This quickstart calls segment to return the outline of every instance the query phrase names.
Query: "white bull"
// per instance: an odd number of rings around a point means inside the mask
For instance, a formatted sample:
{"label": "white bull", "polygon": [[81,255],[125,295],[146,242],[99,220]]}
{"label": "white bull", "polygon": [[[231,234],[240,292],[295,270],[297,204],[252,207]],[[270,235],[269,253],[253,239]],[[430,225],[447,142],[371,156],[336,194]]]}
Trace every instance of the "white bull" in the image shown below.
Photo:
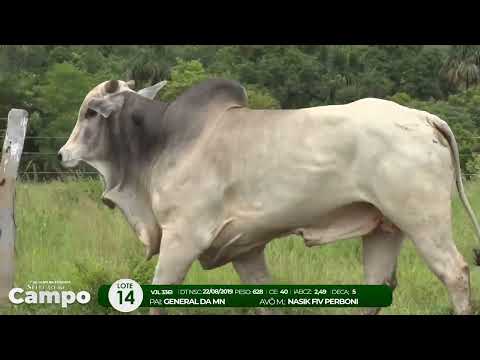
{"label": "white bull", "polygon": [[451,196],[455,185],[479,236],[480,229],[463,190],[456,140],[446,122],[431,114],[379,99],[364,99],[349,104],[290,110],[253,110],[248,108],[245,90],[238,83],[222,80],[209,80],[191,88],[170,104],[151,100],[163,84],[135,93],[116,80],[101,84],[88,95],[81,107],[77,124],[70,138],[58,154],[65,166],[74,166],[82,160],[97,168],[105,180],[104,202],[119,207],[146,247],[148,256],[159,253],[153,284],[177,284],[182,282],[193,262],[198,259],[206,270],[231,262],[244,283],[268,283],[271,279],[265,263],[264,247],[270,240],[289,234],[301,234],[307,247],[362,236],[365,277],[368,284],[388,284],[394,288],[397,258],[404,238],[409,236],[430,268],[447,287],[457,314],[471,314],[469,269],[452,238]]}

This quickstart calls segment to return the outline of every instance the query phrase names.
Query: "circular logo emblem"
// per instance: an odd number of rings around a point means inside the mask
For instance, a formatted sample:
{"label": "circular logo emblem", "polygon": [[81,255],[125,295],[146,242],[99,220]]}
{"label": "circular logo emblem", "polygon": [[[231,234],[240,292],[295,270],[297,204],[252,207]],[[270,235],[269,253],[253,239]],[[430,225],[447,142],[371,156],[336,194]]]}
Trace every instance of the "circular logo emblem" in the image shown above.
{"label": "circular logo emblem", "polygon": [[108,292],[108,297],[109,301],[113,308],[121,312],[131,312],[137,309],[141,305],[143,298],[143,291],[140,285],[136,281],[129,279],[120,279],[113,283]]}

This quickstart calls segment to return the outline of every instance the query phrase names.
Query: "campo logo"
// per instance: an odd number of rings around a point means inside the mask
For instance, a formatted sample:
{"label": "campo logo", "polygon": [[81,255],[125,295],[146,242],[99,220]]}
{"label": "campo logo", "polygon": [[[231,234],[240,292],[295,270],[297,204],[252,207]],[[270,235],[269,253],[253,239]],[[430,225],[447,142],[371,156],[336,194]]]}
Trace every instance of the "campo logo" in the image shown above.
{"label": "campo logo", "polygon": [[81,291],[77,293],[70,291],[25,291],[21,288],[12,288],[9,293],[9,299],[11,303],[16,304],[61,304],[61,308],[66,308],[70,305],[76,302],[83,304],[87,304],[91,299],[91,295],[86,291]]}

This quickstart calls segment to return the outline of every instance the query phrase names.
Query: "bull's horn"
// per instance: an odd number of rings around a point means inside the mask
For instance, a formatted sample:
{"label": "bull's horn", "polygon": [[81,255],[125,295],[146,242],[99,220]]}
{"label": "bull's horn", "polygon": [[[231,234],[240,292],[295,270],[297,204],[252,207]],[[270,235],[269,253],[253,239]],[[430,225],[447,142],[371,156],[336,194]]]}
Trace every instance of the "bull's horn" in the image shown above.
{"label": "bull's horn", "polygon": [[135,86],[135,80],[130,80],[126,82],[126,85],[131,89],[133,89]]}
{"label": "bull's horn", "polygon": [[146,88],[139,90],[137,93],[142,96],[146,97],[153,100],[154,96],[155,97],[159,90],[161,90],[167,83],[167,81],[165,80]]}
{"label": "bull's horn", "polygon": [[108,93],[113,93],[117,91],[119,87],[119,83],[118,80],[109,80],[105,85],[105,91]]}

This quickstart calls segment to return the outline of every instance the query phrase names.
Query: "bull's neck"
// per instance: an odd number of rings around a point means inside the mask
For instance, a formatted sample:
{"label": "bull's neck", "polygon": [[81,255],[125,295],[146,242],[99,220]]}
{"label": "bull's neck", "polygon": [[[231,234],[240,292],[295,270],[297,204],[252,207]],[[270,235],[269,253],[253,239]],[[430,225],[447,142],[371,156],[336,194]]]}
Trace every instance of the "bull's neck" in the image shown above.
{"label": "bull's neck", "polygon": [[[110,157],[114,161],[109,164],[96,164],[97,169],[102,173],[105,183],[104,198],[121,198],[120,194],[133,193],[143,193],[146,198],[150,198],[152,176],[155,171],[155,177],[161,176],[177,165],[182,157],[198,139],[206,125],[206,116],[192,117],[192,112],[188,112],[176,103],[165,103],[150,101],[133,95],[127,99],[126,108],[140,108],[142,116],[142,131],[137,133],[138,138],[122,139],[122,132],[118,131],[112,138],[115,151]],[[124,119],[120,127],[126,123]],[[201,109],[204,113],[207,107]]]}
{"label": "bull's neck", "polygon": [[153,213],[148,188],[149,181],[151,174],[151,166],[140,169],[137,164],[124,168],[119,172],[114,172],[113,169],[104,169],[105,190],[102,196],[102,200],[104,204],[111,208],[118,207],[125,217],[130,225],[139,237],[146,247],[146,256],[149,260],[153,255],[158,253],[160,244],[161,230]]}
{"label": "bull's neck", "polygon": [[152,172],[151,169],[152,165],[144,163],[136,163],[133,161],[122,168],[116,164],[110,164],[106,162],[98,162],[90,164],[101,174],[104,182],[104,191],[102,195],[102,201],[111,208],[117,206],[121,208],[124,207],[121,203],[121,199],[129,194],[141,194],[146,196],[149,192],[150,177]]}
{"label": "bull's neck", "polygon": [[110,172],[111,176],[107,179],[105,179],[105,191],[111,191],[115,189],[117,191],[123,191],[132,187],[133,187],[137,190],[143,191],[147,189],[151,172],[150,165],[144,164],[129,164],[125,167],[120,169],[115,172],[114,171]]}

